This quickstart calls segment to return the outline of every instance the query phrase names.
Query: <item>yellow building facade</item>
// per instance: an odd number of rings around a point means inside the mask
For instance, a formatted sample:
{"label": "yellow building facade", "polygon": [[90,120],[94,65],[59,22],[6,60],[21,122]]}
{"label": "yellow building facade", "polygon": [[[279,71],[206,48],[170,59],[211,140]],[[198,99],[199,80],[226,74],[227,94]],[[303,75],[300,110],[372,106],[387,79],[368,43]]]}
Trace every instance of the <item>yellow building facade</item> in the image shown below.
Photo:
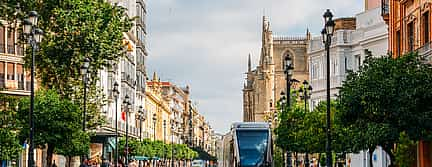
{"label": "yellow building facade", "polygon": [[147,118],[144,123],[145,131],[146,136],[152,140],[166,141],[166,143],[170,142],[171,130],[170,126],[170,122],[171,110],[168,104],[164,99],[162,95],[162,90],[163,82],[160,81],[155,73],[152,80],[147,82],[146,87],[145,109],[147,112]]}

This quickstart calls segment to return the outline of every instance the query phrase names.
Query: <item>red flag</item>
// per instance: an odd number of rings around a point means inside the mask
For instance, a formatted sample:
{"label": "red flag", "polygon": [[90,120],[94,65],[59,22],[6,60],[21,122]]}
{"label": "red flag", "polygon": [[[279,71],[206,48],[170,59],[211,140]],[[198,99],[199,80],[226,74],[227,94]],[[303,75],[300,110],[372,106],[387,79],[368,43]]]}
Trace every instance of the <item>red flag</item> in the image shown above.
{"label": "red flag", "polygon": [[121,114],[121,118],[124,122],[126,119],[126,112],[122,112]]}

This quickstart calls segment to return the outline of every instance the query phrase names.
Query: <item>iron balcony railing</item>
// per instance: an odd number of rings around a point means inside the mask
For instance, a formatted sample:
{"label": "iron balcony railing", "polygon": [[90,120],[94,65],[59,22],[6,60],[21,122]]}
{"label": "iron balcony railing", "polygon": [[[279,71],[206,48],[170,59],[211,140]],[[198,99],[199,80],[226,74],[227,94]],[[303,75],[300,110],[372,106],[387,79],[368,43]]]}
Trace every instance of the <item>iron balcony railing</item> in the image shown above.
{"label": "iron balcony railing", "polygon": [[0,43],[0,53],[5,53],[5,44],[4,43]]}
{"label": "iron balcony railing", "polygon": [[22,47],[17,47],[16,51],[17,53],[15,54],[22,56],[24,56],[24,48]]}
{"label": "iron balcony railing", "polygon": [[0,88],[5,88],[5,75],[6,74],[2,73],[0,75]]}
{"label": "iron balcony railing", "polygon": [[429,42],[425,44],[417,49],[416,52],[426,60],[426,61],[431,62],[432,60],[432,42]]}
{"label": "iron balcony railing", "polygon": [[7,45],[8,54],[15,54],[15,45]]}

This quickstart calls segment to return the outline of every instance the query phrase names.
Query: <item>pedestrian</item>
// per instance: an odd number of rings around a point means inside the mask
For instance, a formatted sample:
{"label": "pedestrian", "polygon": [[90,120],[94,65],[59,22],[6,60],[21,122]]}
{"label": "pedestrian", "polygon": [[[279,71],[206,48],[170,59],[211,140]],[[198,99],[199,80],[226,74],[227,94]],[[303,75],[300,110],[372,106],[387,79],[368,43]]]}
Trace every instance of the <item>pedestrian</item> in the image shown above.
{"label": "pedestrian", "polygon": [[85,157],[79,167],[90,167],[86,164],[88,163],[86,158]]}
{"label": "pedestrian", "polygon": [[100,166],[101,167],[109,167],[109,163],[107,159],[103,158],[102,161],[102,162]]}

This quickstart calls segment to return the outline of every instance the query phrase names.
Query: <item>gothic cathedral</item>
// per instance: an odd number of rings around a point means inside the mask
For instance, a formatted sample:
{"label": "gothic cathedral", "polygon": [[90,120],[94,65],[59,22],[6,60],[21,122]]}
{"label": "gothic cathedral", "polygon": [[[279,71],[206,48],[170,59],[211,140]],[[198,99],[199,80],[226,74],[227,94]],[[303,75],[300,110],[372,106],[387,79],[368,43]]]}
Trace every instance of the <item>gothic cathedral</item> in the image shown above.
{"label": "gothic cathedral", "polygon": [[[262,37],[262,44],[259,63],[255,69],[252,70],[250,54],[248,61],[248,70],[246,74],[247,75],[243,90],[243,122],[267,122],[274,114],[276,110],[276,104],[279,100],[281,91],[286,92],[286,81],[283,66],[284,68],[284,58],[288,56],[293,59],[294,70],[293,79],[300,81],[307,80],[309,79],[308,70],[308,65],[307,46],[310,39],[310,34],[308,30],[305,37],[299,37],[273,36],[268,18],[264,16],[263,18]],[[294,84],[292,88],[296,89],[296,84]]]}

